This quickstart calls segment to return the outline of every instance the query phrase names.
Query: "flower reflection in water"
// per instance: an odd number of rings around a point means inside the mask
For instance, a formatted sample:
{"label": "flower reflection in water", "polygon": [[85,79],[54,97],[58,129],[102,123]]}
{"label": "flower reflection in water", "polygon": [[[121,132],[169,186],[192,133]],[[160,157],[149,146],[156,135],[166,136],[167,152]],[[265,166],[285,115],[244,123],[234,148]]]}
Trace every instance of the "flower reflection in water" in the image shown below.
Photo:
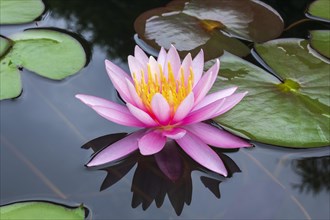
{"label": "flower reflection in water", "polygon": [[[114,163],[109,163],[97,169],[107,171],[107,175],[100,188],[100,191],[107,189],[119,181],[137,164],[132,181],[131,190],[133,194],[131,206],[136,209],[140,204],[145,211],[151,204],[154,200],[158,208],[162,207],[166,194],[177,215],[181,214],[185,204],[190,205],[192,198],[192,182],[191,175],[192,171],[199,171],[204,172],[200,178],[205,187],[209,189],[217,198],[220,198],[220,193],[219,184],[226,178],[221,175],[206,169],[194,161],[189,157],[178,147],[176,142],[172,140],[167,142],[163,150],[151,156],[142,156],[137,150],[125,158]],[[125,137],[128,134],[122,133],[118,133],[104,136],[94,139],[82,146],[85,149],[92,149],[95,153],[107,146]],[[216,152],[223,161],[225,166],[228,171],[228,177],[231,177],[233,173],[240,172],[239,167],[227,156],[221,153],[219,148]],[[238,151],[235,148],[229,151]]]}

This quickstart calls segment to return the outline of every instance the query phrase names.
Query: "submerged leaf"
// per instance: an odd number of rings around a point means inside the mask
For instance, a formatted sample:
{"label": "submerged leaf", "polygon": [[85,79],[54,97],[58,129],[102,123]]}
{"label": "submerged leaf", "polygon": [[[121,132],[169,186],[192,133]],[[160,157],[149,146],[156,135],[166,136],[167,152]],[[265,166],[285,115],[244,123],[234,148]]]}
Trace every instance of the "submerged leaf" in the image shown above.
{"label": "submerged leaf", "polygon": [[[183,13],[178,12],[176,13],[164,14],[161,16],[156,17],[152,19],[146,23],[145,32],[145,37],[149,39],[154,39],[157,44],[162,46],[166,48],[170,48],[171,44],[175,46],[177,50],[182,51],[186,51],[191,50],[206,43],[210,37],[208,33],[203,30],[198,30],[200,24],[199,20],[191,16],[187,15]],[[183,25],[180,21],[185,21]],[[181,43],[181,41],[186,42],[185,44]]]}
{"label": "submerged leaf", "polygon": [[1,10],[0,17],[0,24],[16,24],[32,22],[33,21],[37,18],[43,13],[45,9],[45,5],[43,4],[42,0],[0,0],[0,6]]}
{"label": "submerged leaf", "polygon": [[329,63],[311,53],[307,45],[307,41],[299,39],[280,39],[261,44],[256,45],[256,51],[263,61],[276,73],[277,77],[268,73],[254,65],[235,56],[227,54],[221,58],[221,69],[213,90],[225,87],[238,86],[240,90],[249,92],[247,96],[234,109],[214,120],[227,129],[241,136],[254,140],[274,145],[300,148],[326,146],[330,144],[330,80]]}
{"label": "submerged leaf", "polygon": [[259,1],[233,1],[221,0],[217,1],[207,0],[192,0],[190,1],[172,1],[166,7],[153,9],[142,14],[135,20],[135,29],[141,39],[154,48],[164,47],[168,49],[172,43],[180,52],[182,56],[190,52],[194,55],[201,49],[204,49],[206,60],[218,57],[222,54],[224,50],[239,56],[246,56],[249,52],[249,48],[232,36],[238,37],[246,40],[260,42],[275,38],[280,35],[283,30],[283,21],[277,12],[269,6]]}
{"label": "submerged leaf", "polygon": [[310,31],[311,39],[310,38],[310,43],[313,49],[317,50],[319,53],[328,58],[330,58],[330,31],[328,30],[313,30],[315,31]]}
{"label": "submerged leaf", "polygon": [[0,209],[0,219],[13,220],[35,219],[34,220],[40,219],[44,220],[53,219],[82,220],[85,219],[85,210],[83,206],[81,206],[74,208],[67,207],[62,205],[43,201],[29,201],[25,202],[19,202],[7,205],[1,206]]}
{"label": "submerged leaf", "polygon": [[275,10],[268,5],[257,0],[252,1],[248,0],[244,1],[234,1],[222,0],[218,1],[210,0],[191,0],[184,5],[183,13],[193,16],[201,20],[211,20],[219,22],[223,24],[223,30],[234,36],[250,41],[257,42],[263,42],[277,37],[282,33],[284,25],[282,18]]}
{"label": "submerged leaf", "polygon": [[[207,60],[218,57],[222,54],[224,50],[230,51],[230,52],[239,56],[246,56],[250,51],[248,47],[238,40],[230,37],[218,31],[209,31],[201,27],[202,21],[196,18],[180,12],[179,11],[173,12],[168,12],[168,9],[164,8],[159,8],[147,12],[141,15],[135,22],[135,28],[141,39],[154,48],[163,47],[169,49],[171,44],[175,46],[182,57],[186,55],[189,51],[194,57],[202,49],[204,49],[205,55],[205,59]],[[154,18],[145,22],[148,17]]]}
{"label": "submerged leaf", "polygon": [[321,20],[325,21],[330,22],[330,1],[328,0],[317,0],[312,3],[311,4],[308,9],[308,13],[312,16],[312,18],[319,20]]}

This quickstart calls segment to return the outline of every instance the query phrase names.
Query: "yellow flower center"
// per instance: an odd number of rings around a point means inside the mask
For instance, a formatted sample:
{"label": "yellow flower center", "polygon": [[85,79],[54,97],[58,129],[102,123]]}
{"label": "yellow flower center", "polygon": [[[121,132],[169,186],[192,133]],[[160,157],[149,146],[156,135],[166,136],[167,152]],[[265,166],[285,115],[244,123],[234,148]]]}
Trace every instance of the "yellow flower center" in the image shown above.
{"label": "yellow flower center", "polygon": [[151,101],[153,97],[156,93],[161,93],[170,105],[172,115],[176,111],[179,105],[192,90],[193,83],[194,79],[194,74],[192,68],[190,68],[190,73],[187,80],[185,79],[184,70],[181,66],[180,71],[180,77],[176,80],[170,63],[168,63],[168,76],[166,77],[160,64],[158,65],[160,74],[151,72],[150,64],[148,64],[148,79],[145,79],[145,76],[143,70],[141,70],[141,79],[139,82],[137,79],[135,73],[133,73],[133,78],[135,86],[136,91],[146,108],[150,111],[151,109]]}

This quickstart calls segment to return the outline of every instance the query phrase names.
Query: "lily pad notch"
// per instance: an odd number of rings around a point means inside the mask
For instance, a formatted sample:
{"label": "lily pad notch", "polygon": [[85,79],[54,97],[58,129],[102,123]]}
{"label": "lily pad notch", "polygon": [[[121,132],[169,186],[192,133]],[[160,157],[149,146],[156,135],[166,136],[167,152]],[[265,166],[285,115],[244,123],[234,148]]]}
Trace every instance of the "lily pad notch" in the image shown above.
{"label": "lily pad notch", "polygon": [[13,41],[6,37],[2,35],[0,35],[0,58],[4,56],[11,48],[13,44]]}
{"label": "lily pad notch", "polygon": [[[12,47],[1,59],[1,66],[0,75],[1,79],[0,96],[0,100],[17,97],[22,89],[20,76],[17,69],[18,68],[22,67],[43,77],[54,80],[62,80],[80,71],[83,67],[87,65],[90,59],[91,51],[88,46],[88,43],[81,37],[76,34],[57,28],[32,28],[16,34],[10,37],[13,43]],[[16,77],[12,77],[14,73]]]}
{"label": "lily pad notch", "polygon": [[238,86],[241,91],[249,91],[248,95],[233,109],[220,117],[213,119],[226,129],[242,137],[252,140],[268,144],[279,146],[297,148],[306,148],[330,146],[330,71],[330,64],[325,59],[321,59],[319,55],[312,53],[307,40],[301,39],[279,39],[260,44],[256,44],[254,55],[273,73],[270,73],[240,58],[233,55],[227,54],[221,57],[221,67],[218,78],[214,86],[214,90],[224,86]]}

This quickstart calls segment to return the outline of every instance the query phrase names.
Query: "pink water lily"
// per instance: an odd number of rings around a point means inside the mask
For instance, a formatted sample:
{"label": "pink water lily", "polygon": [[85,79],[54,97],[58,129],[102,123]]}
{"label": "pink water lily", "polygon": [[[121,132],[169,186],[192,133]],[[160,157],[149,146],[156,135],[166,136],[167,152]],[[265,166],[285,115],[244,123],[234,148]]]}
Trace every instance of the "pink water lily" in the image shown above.
{"label": "pink water lily", "polygon": [[143,128],[112,144],[96,154],[86,166],[96,166],[120,159],[138,149],[142,155],[151,155],[161,151],[168,139],[174,139],[178,144],[190,157],[203,166],[227,177],[227,170],[219,157],[208,145],[221,148],[235,148],[252,146],[247,142],[225,131],[203,122],[204,121],[220,115],[228,111],[241,101],[247,93],[235,93],[236,87],[224,89],[208,95],[208,93],[215,81],[219,70],[219,59],[208,71],[203,74],[204,62],[204,57],[202,49],[193,60],[189,53],[182,62],[175,47],[171,46],[168,53],[162,48],[157,59],[148,56],[136,45],[134,56],[128,56],[130,75],[108,60],[105,61],[107,72],[114,86],[122,98],[126,102],[126,106],[109,101],[101,98],[88,95],[79,94],[75,96],[96,111],[101,116],[111,121],[122,125]]}

